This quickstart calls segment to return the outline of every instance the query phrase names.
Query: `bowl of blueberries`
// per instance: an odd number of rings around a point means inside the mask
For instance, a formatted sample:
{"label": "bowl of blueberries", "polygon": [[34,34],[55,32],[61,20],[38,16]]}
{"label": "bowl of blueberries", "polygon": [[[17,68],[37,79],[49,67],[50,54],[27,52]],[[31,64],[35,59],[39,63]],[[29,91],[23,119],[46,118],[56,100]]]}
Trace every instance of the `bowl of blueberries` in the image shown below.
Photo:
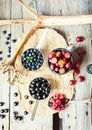
{"label": "bowl of blueberries", "polygon": [[68,49],[61,48],[57,48],[53,50],[49,53],[48,60],[48,65],[51,71],[57,73],[55,74],[60,74],[60,75],[64,74],[68,72],[72,69],[74,61],[73,63],[73,57],[71,53]]}
{"label": "bowl of blueberries", "polygon": [[33,71],[39,69],[42,65],[44,61],[44,59],[42,54],[38,49],[32,48],[30,48],[25,51],[23,53],[21,57],[21,60],[22,64],[24,67],[25,68],[28,70]]}

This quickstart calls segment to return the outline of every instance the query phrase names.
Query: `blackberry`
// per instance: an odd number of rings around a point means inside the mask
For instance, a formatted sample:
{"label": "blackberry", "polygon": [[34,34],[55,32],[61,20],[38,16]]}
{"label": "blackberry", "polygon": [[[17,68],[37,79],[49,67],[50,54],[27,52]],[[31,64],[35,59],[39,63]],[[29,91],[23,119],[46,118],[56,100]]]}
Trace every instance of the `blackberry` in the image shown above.
{"label": "blackberry", "polygon": [[45,79],[41,77],[38,78],[34,79],[33,79],[30,84],[29,87],[29,91],[32,97],[36,99],[41,100],[47,98],[50,92],[50,86],[51,86],[49,82]]}
{"label": "blackberry", "polygon": [[43,61],[43,57],[40,51],[36,49],[32,48],[31,48],[29,49],[28,49],[22,54],[21,59],[22,65],[28,70],[33,71],[41,67],[43,63],[44,59]]}

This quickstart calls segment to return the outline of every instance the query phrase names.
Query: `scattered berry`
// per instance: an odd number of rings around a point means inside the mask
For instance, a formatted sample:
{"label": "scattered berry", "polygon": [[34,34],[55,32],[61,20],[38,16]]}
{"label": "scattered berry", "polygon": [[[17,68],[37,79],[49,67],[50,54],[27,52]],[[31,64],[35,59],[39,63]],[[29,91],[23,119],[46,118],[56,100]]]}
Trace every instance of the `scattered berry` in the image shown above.
{"label": "scattered berry", "polygon": [[75,69],[74,74],[76,76],[81,72],[77,69]]}
{"label": "scattered berry", "polygon": [[78,60],[78,62],[77,60],[75,66],[78,68],[80,68],[81,64],[81,61]]}
{"label": "scattered berry", "polygon": [[30,97],[27,95],[25,95],[24,98],[27,99]]}
{"label": "scattered berry", "polygon": [[3,115],[0,115],[1,120],[2,119],[6,117],[6,116],[2,114]]}
{"label": "scattered berry", "polygon": [[3,106],[4,104],[4,102],[0,102],[0,106]]}
{"label": "scattered berry", "polygon": [[81,49],[81,50],[78,51],[79,56],[82,57],[85,55],[86,51],[85,51]]}
{"label": "scattered berry", "polygon": [[4,52],[0,51],[0,55],[1,54]]}
{"label": "scattered berry", "polygon": [[18,95],[17,91],[16,93],[15,91],[14,96],[17,97]]}
{"label": "scattered berry", "polygon": [[8,32],[5,30],[1,32],[3,33],[1,34],[6,34]]}
{"label": "scattered berry", "polygon": [[24,111],[24,115],[27,115],[29,113],[26,111]]}
{"label": "scattered berry", "polygon": [[80,82],[82,82],[86,79],[82,76],[78,76],[78,81]]}
{"label": "scattered berry", "polygon": [[19,102],[14,102],[14,106],[18,106],[19,104]]}
{"label": "scattered berry", "polygon": [[77,36],[76,39],[77,42],[82,42],[84,39],[84,37],[82,36]]}
{"label": "scattered berry", "polygon": [[9,109],[5,109],[4,112],[7,113],[9,112]]}
{"label": "scattered berry", "polygon": [[69,83],[70,85],[74,85],[75,84],[75,80],[70,80]]}
{"label": "scattered berry", "polygon": [[4,60],[2,59],[4,58],[0,57],[0,61]]}
{"label": "scattered berry", "polygon": [[12,39],[12,43],[15,43],[17,40],[16,39]]}

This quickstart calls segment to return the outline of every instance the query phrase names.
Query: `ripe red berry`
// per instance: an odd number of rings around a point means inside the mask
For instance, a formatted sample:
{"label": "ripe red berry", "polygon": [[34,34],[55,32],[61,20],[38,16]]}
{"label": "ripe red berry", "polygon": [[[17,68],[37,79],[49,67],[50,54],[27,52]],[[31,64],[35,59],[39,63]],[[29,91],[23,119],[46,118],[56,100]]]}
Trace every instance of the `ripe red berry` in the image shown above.
{"label": "ripe red berry", "polygon": [[50,52],[49,57],[50,58],[52,58],[56,56],[56,53],[54,52]]}
{"label": "ripe red berry", "polygon": [[60,51],[56,52],[56,57],[60,57],[62,55]]}
{"label": "ripe red berry", "polygon": [[75,77],[76,76],[80,73],[78,69],[77,68],[74,72]]}
{"label": "ripe red berry", "polygon": [[70,80],[69,83],[70,85],[74,85],[75,84],[75,80]]}
{"label": "ripe red berry", "polygon": [[59,100],[56,100],[56,104],[59,105],[61,104],[61,100],[57,99]]}
{"label": "ripe red berry", "polygon": [[82,82],[86,79],[82,76],[78,76],[78,81],[80,82]]}
{"label": "ripe red berry", "polygon": [[81,63],[82,62],[78,60],[78,62],[77,60],[75,66],[78,68],[80,68]]}
{"label": "ripe red berry", "polygon": [[66,66],[66,68],[70,69],[72,67],[72,63],[68,62],[65,66]]}
{"label": "ripe red berry", "polygon": [[82,36],[77,36],[76,39],[77,42],[82,42],[84,39],[84,37]]}
{"label": "ripe red berry", "polygon": [[55,57],[53,57],[51,61],[54,65],[55,64],[57,63],[57,58]]}
{"label": "ripe red berry", "polygon": [[60,67],[56,67],[55,70],[57,72],[59,72]]}
{"label": "ripe red berry", "polygon": [[86,51],[85,51],[81,49],[81,50],[78,51],[79,56],[82,57],[85,55]]}
{"label": "ripe red berry", "polygon": [[59,113],[61,111],[61,107],[57,107],[56,109]]}
{"label": "ripe red berry", "polygon": [[53,64],[50,65],[51,70],[55,70],[55,65]]}
{"label": "ripe red berry", "polygon": [[72,55],[68,52],[67,52],[64,54],[65,58],[70,58],[71,56]]}

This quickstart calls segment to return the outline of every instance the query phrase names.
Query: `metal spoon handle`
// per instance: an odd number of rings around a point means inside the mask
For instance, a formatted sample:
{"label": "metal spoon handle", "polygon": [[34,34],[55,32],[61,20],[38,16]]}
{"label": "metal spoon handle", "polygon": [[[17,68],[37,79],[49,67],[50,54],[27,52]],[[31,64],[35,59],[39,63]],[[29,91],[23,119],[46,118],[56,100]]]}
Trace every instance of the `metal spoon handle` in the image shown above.
{"label": "metal spoon handle", "polygon": [[37,110],[37,108],[39,104],[39,100],[36,100],[36,101],[34,105],[33,111],[32,112],[31,121],[33,121]]}

